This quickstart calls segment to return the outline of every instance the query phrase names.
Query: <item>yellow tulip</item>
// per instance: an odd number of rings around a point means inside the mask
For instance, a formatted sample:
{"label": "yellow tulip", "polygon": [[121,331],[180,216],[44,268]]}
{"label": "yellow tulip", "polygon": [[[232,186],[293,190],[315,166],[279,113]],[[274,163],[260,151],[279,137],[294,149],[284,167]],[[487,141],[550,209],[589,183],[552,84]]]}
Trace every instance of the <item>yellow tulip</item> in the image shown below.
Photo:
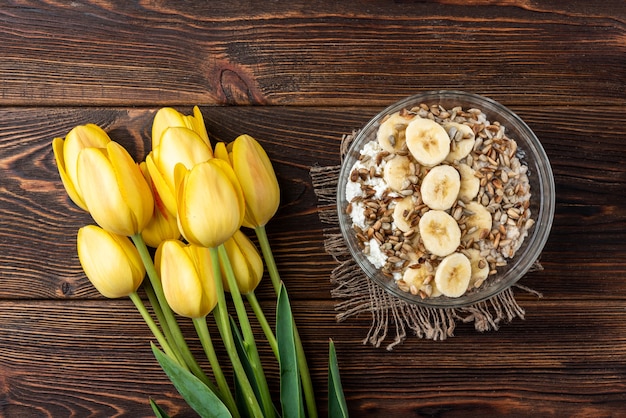
{"label": "yellow tulip", "polygon": [[209,249],[193,245],[186,245],[177,240],[166,240],[158,248],[155,257],[155,263],[160,275],[166,300],[173,311],[180,315],[190,318],[200,318],[206,316],[217,304],[217,296]]}
{"label": "yellow tulip", "polygon": [[242,223],[245,205],[241,188],[231,167],[224,161],[214,158],[205,162],[197,164],[190,170],[185,169],[182,165],[177,166],[176,173],[176,191],[178,211],[178,223],[180,231],[187,241],[194,244],[212,248],[217,247],[225,242],[238,230]]}
{"label": "yellow tulip", "polygon": [[117,298],[127,296],[136,291],[141,284],[145,275],[145,269],[138,251],[127,237],[111,233],[92,224],[79,229],[77,237],[77,245],[79,260],[88,278],[101,294],[109,298]]}
{"label": "yellow tulip", "polygon": [[243,226],[254,228],[266,225],[276,212],[280,201],[280,193],[277,179],[271,163],[265,151],[255,139],[248,135],[240,135],[232,144],[232,152],[230,156],[233,168],[241,185],[245,199],[246,208]]}
{"label": "yellow tulip", "polygon": [[82,125],[77,126],[70,131],[64,139],[55,137],[52,143],[53,151],[62,182],[71,200],[78,206],[84,210],[88,210],[83,198],[78,184],[77,163],[79,152],[88,147],[104,148],[111,140],[105,131],[95,124]]}
{"label": "yellow tulip", "polygon": [[78,182],[85,203],[94,220],[103,228],[113,233],[129,236],[135,235],[142,231],[152,217],[154,205],[154,201],[150,188],[142,174],[139,167],[125,149],[112,140],[103,148],[85,148],[79,153],[77,166]]}
{"label": "yellow tulip", "polygon": [[212,149],[197,133],[187,127],[169,127],[163,131],[157,146],[153,146],[151,153],[146,158],[146,164],[153,182],[167,209],[174,215],[177,211],[176,206],[174,176],[175,165],[182,164],[190,170],[195,164],[209,160],[213,157]]}
{"label": "yellow tulip", "polygon": [[232,166],[231,156],[226,144],[223,142],[217,142],[214,151],[214,157],[222,160],[227,162]]}
{"label": "yellow tulip", "polygon": [[[260,282],[263,275],[263,261],[257,249],[251,240],[239,229],[224,245],[234,273],[238,288],[241,294],[247,294],[254,291]],[[225,273],[222,274],[224,287],[225,291],[230,291],[230,289]]]}
{"label": "yellow tulip", "polygon": [[170,239],[180,239],[180,233],[177,222],[176,215],[169,212],[165,207],[151,179],[145,162],[141,162],[140,168],[144,177],[151,188],[154,199],[154,208],[152,218],[141,233],[144,240],[147,245],[154,248],[158,247],[161,242]]}
{"label": "yellow tulip", "polygon": [[205,126],[203,117],[198,107],[194,106],[193,111],[193,115],[184,115],[174,109],[169,107],[161,108],[156,114],[153,121],[152,132],[152,147],[157,148],[160,144],[161,138],[166,129],[172,127],[185,127],[193,131],[210,147],[210,141]]}

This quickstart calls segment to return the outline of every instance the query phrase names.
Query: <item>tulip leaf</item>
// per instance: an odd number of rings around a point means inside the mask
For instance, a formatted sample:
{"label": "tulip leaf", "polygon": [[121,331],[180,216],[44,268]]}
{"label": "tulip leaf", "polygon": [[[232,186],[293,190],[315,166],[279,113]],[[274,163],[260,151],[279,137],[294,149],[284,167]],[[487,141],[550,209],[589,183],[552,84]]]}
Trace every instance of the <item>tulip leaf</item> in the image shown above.
{"label": "tulip leaf", "polygon": [[276,334],[279,353],[280,383],[280,395],[283,417],[304,417],[304,409],[296,350],[294,331],[294,322],[287,292],[283,283],[281,283],[276,310]]}
{"label": "tulip leaf", "polygon": [[152,350],[157,360],[172,383],[190,407],[194,409],[202,418],[230,418],[232,416],[228,409],[215,393],[208,388],[204,383],[187,370],[183,368],[154,345],[152,343]]}
{"label": "tulip leaf", "polygon": [[154,413],[156,418],[170,418],[168,414],[151,399],[150,400],[150,404]]}
{"label": "tulip leaf", "polygon": [[342,387],[339,370],[334,343],[331,338],[329,342],[329,359],[328,382],[328,416],[335,418],[346,418],[349,416],[347,406]]}
{"label": "tulip leaf", "polygon": [[[251,363],[245,349],[245,344],[241,332],[238,327],[232,316],[229,315],[230,323],[236,350],[242,364],[245,373],[249,381],[257,400],[260,400],[260,393]],[[241,397],[242,392],[239,380],[236,373],[234,377],[235,383],[235,399],[240,410],[245,410],[247,406],[246,402]]]}
{"label": "tulip leaf", "polygon": [[[233,317],[229,316],[232,331],[236,349],[241,361],[246,375],[252,387],[254,393],[258,401],[261,402],[261,395],[257,380],[251,363],[245,347],[245,343],[242,334]],[[235,390],[235,400],[240,410],[244,410],[248,407],[245,402],[241,397],[241,389],[239,381],[236,374],[234,374]],[[274,416],[279,417],[280,415],[276,409],[275,405],[273,404]]]}

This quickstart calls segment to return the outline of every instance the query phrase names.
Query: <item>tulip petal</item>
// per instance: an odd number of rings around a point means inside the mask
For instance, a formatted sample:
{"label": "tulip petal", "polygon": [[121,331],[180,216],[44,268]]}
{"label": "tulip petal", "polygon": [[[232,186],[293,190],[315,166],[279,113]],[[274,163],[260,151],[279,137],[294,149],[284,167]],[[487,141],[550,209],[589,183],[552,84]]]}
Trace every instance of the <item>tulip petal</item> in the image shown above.
{"label": "tulip petal", "polygon": [[182,164],[178,164],[174,169],[177,206],[177,222],[179,230],[183,236],[188,242],[200,245],[199,239],[193,234],[193,230],[190,223],[188,221],[188,217],[183,215],[188,214],[187,204],[187,200],[185,197],[186,189],[190,171]]}
{"label": "tulip petal", "polygon": [[80,262],[88,278],[101,294],[109,298],[116,298],[127,296],[131,293],[136,291],[143,279],[145,272],[139,253],[128,238],[112,234],[94,225],[89,225],[79,229],[77,237],[77,249]]}
{"label": "tulip petal", "polygon": [[211,145],[204,121],[203,116],[198,106],[194,106],[193,111],[192,124],[192,128],[203,140],[210,149]]}
{"label": "tulip petal", "polygon": [[218,167],[222,172],[236,194],[238,202],[237,208],[232,208],[238,211],[240,215],[239,226],[243,221],[245,213],[245,199],[244,194],[239,181],[232,167],[228,162],[221,159],[214,159],[210,162]]}
{"label": "tulip petal", "polygon": [[160,254],[160,270],[164,293],[169,305],[174,311],[180,315],[191,318],[200,317],[205,315],[202,303],[203,292],[202,285],[199,279],[197,270],[185,246],[180,241],[172,240],[163,242]]}
{"label": "tulip petal", "polygon": [[152,148],[156,150],[160,145],[162,133],[169,127],[185,127],[186,125],[183,115],[171,107],[165,107],[158,110],[153,120],[152,133]]}
{"label": "tulip petal", "polygon": [[269,158],[259,143],[249,135],[240,135],[233,143],[233,150],[232,154],[233,168],[241,185],[245,197],[246,207],[246,212],[243,224],[248,227],[254,227],[266,225],[277,211],[280,199],[280,193],[277,179]]}
{"label": "tulip petal", "polygon": [[195,164],[206,161],[213,157],[211,150],[195,132],[185,127],[173,127],[165,130],[162,136],[160,146],[154,156],[156,164],[163,177],[172,190],[174,190],[174,182],[173,171],[176,164],[180,163],[184,164],[187,168],[191,169]]}
{"label": "tulip petal", "polygon": [[134,224],[134,230],[139,233],[148,223],[152,217],[154,205],[154,201],[151,190],[139,167],[128,153],[122,146],[115,142],[111,141],[107,146],[108,155],[116,175],[119,189],[123,200],[130,209],[131,220]]}
{"label": "tulip petal", "polygon": [[75,126],[67,135],[65,139],[55,138],[52,144],[56,162],[64,186],[70,198],[82,209],[88,210],[78,183],[77,168],[77,162],[78,156],[81,150],[88,147],[104,148],[111,140],[103,129],[94,124]]}
{"label": "tulip petal", "polygon": [[214,152],[214,157],[227,162],[228,164],[232,166],[232,162],[228,151],[224,142],[218,142],[215,147]]}
{"label": "tulip petal", "polygon": [[[255,290],[261,280],[263,273],[263,261],[258,251],[250,239],[239,229],[233,236],[233,237],[224,243],[224,247],[229,257],[235,277],[240,293],[247,294]],[[223,280],[225,290],[230,291],[227,280]]]}
{"label": "tulip petal", "polygon": [[[249,274],[245,257],[237,245],[235,241],[231,238],[223,244],[228,256],[238,288],[239,288],[240,293],[245,294],[249,292],[244,290],[248,288]],[[230,292],[231,290],[224,270],[222,270],[222,278],[224,289],[225,291]]]}
{"label": "tulip petal", "polygon": [[214,272],[209,248],[192,245],[188,246],[190,255],[193,259],[200,277],[203,290],[203,302],[206,308],[209,312],[213,310],[217,304],[218,300],[215,283]]}
{"label": "tulip petal", "polygon": [[86,205],[77,189],[78,185],[72,182],[66,171],[63,150],[64,140],[61,138],[54,138],[52,145],[55,159],[62,183],[68,195],[73,202],[82,209],[86,211],[88,210]]}
{"label": "tulip petal", "polygon": [[152,219],[141,232],[141,234],[146,244],[151,247],[156,248],[162,241],[170,239],[178,239],[180,234],[176,217],[170,214],[167,210],[163,212],[155,207]]}
{"label": "tulip petal", "polygon": [[75,126],[68,134],[65,139],[63,151],[67,173],[73,184],[78,184],[77,166],[76,163],[80,152],[85,148],[104,148],[111,140],[106,132],[97,125],[93,124]]}
{"label": "tulip petal", "polygon": [[199,318],[207,315],[217,305],[217,297],[210,259],[207,248],[184,244],[177,240],[167,240],[162,243],[157,250],[155,264],[160,271],[163,288],[168,303],[174,311],[180,315],[191,318]]}
{"label": "tulip petal", "polygon": [[198,164],[186,174],[179,187],[178,196],[178,216],[181,233],[189,242],[211,248],[216,247],[225,242],[240,227],[242,218],[241,193],[232,183],[232,176],[225,168],[232,170],[226,163],[217,159],[212,159],[203,163]]}
{"label": "tulip petal", "polygon": [[161,242],[170,239],[176,239],[180,238],[175,212],[173,214],[168,211],[163,202],[151,178],[146,161],[139,163],[139,167],[146,181],[151,189],[154,200],[154,208],[151,220],[141,232],[143,238],[147,245],[156,249]]}
{"label": "tulip petal", "polygon": [[261,280],[264,270],[263,260],[258,250],[252,241],[239,229],[232,237],[246,258],[251,275],[257,279],[257,283]]}
{"label": "tulip petal", "polygon": [[79,183],[86,204],[94,220],[105,230],[122,235],[133,235],[134,228],[130,211],[123,198],[118,186],[116,174],[103,149],[95,148],[86,148],[79,154],[78,163]]}
{"label": "tulip petal", "polygon": [[169,186],[156,166],[153,159],[152,152],[146,156],[145,162],[153,185],[167,211],[172,214],[176,214],[177,210],[176,202],[176,198],[174,193],[174,189]]}
{"label": "tulip petal", "polygon": [[145,266],[137,249],[129,238],[115,234],[110,234],[125,254],[134,279],[135,290],[141,284],[146,273]]}

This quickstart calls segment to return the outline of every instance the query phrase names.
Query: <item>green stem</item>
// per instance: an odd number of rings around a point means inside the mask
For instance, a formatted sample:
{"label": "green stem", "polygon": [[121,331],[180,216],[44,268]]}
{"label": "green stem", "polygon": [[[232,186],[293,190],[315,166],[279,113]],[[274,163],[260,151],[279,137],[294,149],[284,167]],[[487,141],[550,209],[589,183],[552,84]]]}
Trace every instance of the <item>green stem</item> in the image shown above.
{"label": "green stem", "polygon": [[258,301],[254,292],[250,292],[245,295],[257,318],[269,344],[274,354],[277,359],[279,358],[277,341],[275,336]]}
{"label": "green stem", "polygon": [[239,417],[236,403],[224,375],[219,364],[210,335],[205,316],[201,318],[193,318],[193,323],[205,353],[210,363],[215,378],[224,402],[230,411],[235,417]]}
{"label": "green stem", "polygon": [[179,362],[179,359],[169,344],[159,328],[154,321],[143,303],[141,299],[135,291],[128,296],[132,301],[148,326],[152,333],[159,343],[163,349],[166,354],[175,361]]}
{"label": "green stem", "polygon": [[272,402],[268,384],[264,373],[253,333],[242,297],[238,287],[229,257],[224,245],[220,245],[218,249],[220,262],[223,268],[230,291],[244,339],[244,347],[249,360],[260,391],[261,401],[265,413],[265,417],[273,417],[275,410]]}
{"label": "green stem", "polygon": [[[159,324],[161,324],[163,334],[164,334],[166,341],[173,341],[173,337],[171,333],[170,329],[167,325],[164,317],[163,312],[159,304],[151,284],[149,280],[144,282],[143,286]],[[174,346],[175,350],[173,350],[173,358],[175,358],[180,365],[184,366],[185,362],[180,353],[177,346]]]}
{"label": "green stem", "polygon": [[164,317],[163,328],[168,327],[172,337],[171,344],[175,345],[178,349],[185,362],[185,366],[193,370],[199,370],[200,368],[194,358],[186,342],[174,315],[165,297],[160,279],[153,262],[147,247],[140,233],[130,236],[137,249],[143,262],[151,284]]}
{"label": "green stem", "polygon": [[[314,392],[309,370],[305,354],[299,334],[294,319],[294,335],[297,353],[297,358],[308,414],[309,418],[317,418],[317,412]],[[255,230],[266,264],[274,288],[277,295],[279,295],[281,279],[274,259],[265,228],[265,226],[257,226]]]}
{"label": "green stem", "polygon": [[216,291],[218,298],[218,303],[214,310],[214,314],[218,328],[228,355],[231,361],[233,370],[236,375],[242,390],[242,395],[249,410],[250,416],[257,417],[263,417],[263,412],[257,400],[251,385],[247,377],[241,361],[238,356],[234,340],[230,326],[221,276],[221,272],[219,262],[219,256],[217,248],[210,248],[213,272]]}
{"label": "green stem", "polygon": [[257,236],[266,264],[276,295],[278,295],[280,290],[280,277],[273,255],[269,242],[266,231],[264,226],[260,226],[255,228],[255,232]]}
{"label": "green stem", "polygon": [[[152,287],[150,281],[144,283],[144,289],[150,301],[159,323],[164,324],[166,323],[163,312]],[[211,380],[205,373],[200,366],[192,356],[192,361],[188,365],[192,373],[213,390],[215,387]],[[173,341],[173,336],[168,326],[163,326],[163,332],[168,341]],[[176,354],[180,364],[188,364],[182,356],[181,353],[177,351]]]}

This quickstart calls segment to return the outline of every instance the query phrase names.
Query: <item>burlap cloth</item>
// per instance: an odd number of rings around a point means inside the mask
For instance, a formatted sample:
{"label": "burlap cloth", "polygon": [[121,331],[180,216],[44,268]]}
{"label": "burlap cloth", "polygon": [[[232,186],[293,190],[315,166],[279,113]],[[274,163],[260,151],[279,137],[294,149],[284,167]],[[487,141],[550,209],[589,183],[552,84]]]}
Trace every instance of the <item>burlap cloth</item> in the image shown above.
{"label": "burlap cloth", "polygon": [[[387,350],[391,350],[406,339],[409,331],[419,338],[442,340],[452,337],[457,323],[473,323],[476,330],[481,332],[498,330],[500,324],[510,322],[516,318],[524,319],[525,312],[515,299],[513,287],[506,290],[489,299],[470,306],[458,308],[432,308],[411,304],[389,293],[368,279],[351,255],[340,231],[336,203],[338,179],[341,165],[327,167],[315,166],[310,169],[310,175],[318,201],[320,221],[326,226],[324,230],[326,251],[338,264],[331,273],[330,279],[333,286],[332,297],[340,300],[336,305],[337,314],[336,318],[340,322],[360,314],[370,314],[372,321],[369,331],[362,343],[380,347],[385,341]],[[356,132],[343,136],[340,149],[342,160]],[[514,287],[541,297],[540,293],[518,283]],[[542,270],[541,264],[537,260],[530,271]]]}

